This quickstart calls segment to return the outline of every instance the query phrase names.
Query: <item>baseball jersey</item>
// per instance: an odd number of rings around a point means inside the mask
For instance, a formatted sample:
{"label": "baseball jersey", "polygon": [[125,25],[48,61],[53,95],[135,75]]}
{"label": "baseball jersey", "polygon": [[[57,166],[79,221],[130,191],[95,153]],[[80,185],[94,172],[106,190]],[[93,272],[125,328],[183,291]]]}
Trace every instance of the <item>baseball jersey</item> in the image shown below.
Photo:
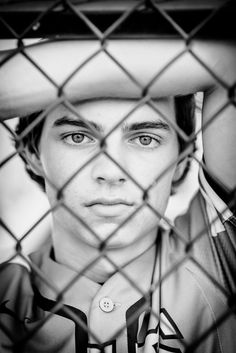
{"label": "baseball jersey", "polygon": [[156,243],[142,254],[113,275],[103,284],[96,283],[86,277],[55,261],[52,248],[48,246],[30,256],[29,266],[11,263],[1,265],[0,306],[0,352],[53,353],[146,353],[163,352],[232,353],[236,351],[236,318],[235,314],[236,266],[236,218],[208,184],[202,172],[200,172],[200,189],[194,197],[185,215],[178,216],[175,222],[175,227],[167,229],[159,229]]}

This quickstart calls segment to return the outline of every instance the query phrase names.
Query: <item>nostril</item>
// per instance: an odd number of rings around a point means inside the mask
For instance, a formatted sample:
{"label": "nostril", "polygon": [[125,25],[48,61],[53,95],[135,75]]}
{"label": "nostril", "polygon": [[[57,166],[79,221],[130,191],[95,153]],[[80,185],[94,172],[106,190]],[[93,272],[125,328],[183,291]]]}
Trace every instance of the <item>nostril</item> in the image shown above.
{"label": "nostril", "polygon": [[105,183],[113,185],[113,184],[115,185],[124,184],[125,182],[125,178],[114,178],[110,177],[108,178],[99,176],[99,177],[96,178],[96,179],[99,184],[103,184]]}
{"label": "nostril", "polygon": [[99,176],[100,177],[97,177],[98,184],[99,183],[103,183],[105,180],[105,178]]}
{"label": "nostril", "polygon": [[120,178],[119,181],[120,183],[124,183],[125,182],[125,178]]}
{"label": "nostril", "polygon": [[125,183],[126,179],[126,175],[118,164],[110,160],[105,156],[100,156],[100,158],[96,160],[92,167],[91,172],[91,176],[94,181],[98,184],[106,184],[104,183],[111,185],[122,185]]}

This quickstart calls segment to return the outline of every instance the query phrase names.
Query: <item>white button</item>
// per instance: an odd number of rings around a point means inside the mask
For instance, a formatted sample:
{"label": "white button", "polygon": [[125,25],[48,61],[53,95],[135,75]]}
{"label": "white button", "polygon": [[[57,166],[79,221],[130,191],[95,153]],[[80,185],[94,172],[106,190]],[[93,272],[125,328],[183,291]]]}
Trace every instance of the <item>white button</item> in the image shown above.
{"label": "white button", "polygon": [[107,312],[107,313],[112,311],[114,309],[114,305],[113,301],[109,298],[107,297],[105,297],[101,299],[99,303],[99,307],[100,307],[102,311]]}

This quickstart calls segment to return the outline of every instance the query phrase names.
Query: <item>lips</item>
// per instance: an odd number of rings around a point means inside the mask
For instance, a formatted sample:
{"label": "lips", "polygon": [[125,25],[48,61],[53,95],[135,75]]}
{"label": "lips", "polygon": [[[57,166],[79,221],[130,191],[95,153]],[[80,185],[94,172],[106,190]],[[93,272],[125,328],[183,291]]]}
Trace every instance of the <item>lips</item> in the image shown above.
{"label": "lips", "polygon": [[85,204],[86,207],[90,207],[98,205],[105,206],[114,206],[121,205],[128,206],[132,206],[135,204],[133,203],[123,199],[115,199],[101,198],[97,198]]}
{"label": "lips", "polygon": [[95,216],[104,218],[108,219],[109,217],[111,219],[115,218],[126,217],[128,212],[131,210],[134,205],[134,203],[128,201],[123,199],[117,199],[99,198],[88,202],[85,205]]}

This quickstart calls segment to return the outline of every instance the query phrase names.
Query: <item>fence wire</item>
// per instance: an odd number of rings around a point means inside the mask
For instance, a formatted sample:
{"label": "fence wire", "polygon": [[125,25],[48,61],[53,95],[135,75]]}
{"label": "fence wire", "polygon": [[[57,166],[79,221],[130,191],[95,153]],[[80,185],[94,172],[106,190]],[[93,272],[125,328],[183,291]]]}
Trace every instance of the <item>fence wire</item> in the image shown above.
{"label": "fence wire", "polygon": [[[0,171],[19,154],[30,166],[29,156],[25,151],[29,139],[35,143],[34,131],[41,129],[47,116],[57,111],[59,107],[83,123],[98,140],[99,150],[73,169],[73,173],[58,187],[46,172],[43,180],[56,195],[50,209],[41,216],[34,225],[23,234],[17,234],[11,230],[11,226],[2,216],[1,227],[15,243],[15,252],[2,266],[6,266],[16,258],[21,258],[35,279],[34,290],[33,317],[24,317],[24,321],[20,322],[20,332],[15,332],[10,329],[9,320],[23,320],[15,317],[7,302],[2,303],[0,326],[1,332],[0,343],[3,351],[26,352],[74,352],[207,352],[207,343],[222,325],[235,320],[235,286],[230,290],[205,265],[197,249],[207,244],[212,248],[212,240],[206,240],[220,215],[215,215],[198,226],[192,238],[184,233],[178,223],[173,224],[167,216],[154,207],[150,196],[155,188],[170,172],[176,164],[186,158],[198,164],[200,169],[211,176],[218,188],[228,195],[228,203],[222,213],[235,206],[235,193],[214,176],[196,153],[196,138],[211,127],[224,111],[235,105],[235,84],[229,85],[221,74],[213,70],[211,65],[195,49],[194,44],[199,38],[218,39],[224,37],[233,38],[232,27],[219,28],[218,23],[235,8],[232,1],[205,2],[200,4],[174,1],[85,1],[59,0],[42,2],[6,1],[0,6],[1,38],[15,39],[16,47],[5,54],[0,63],[0,71],[19,54],[31,64],[56,93],[44,110],[37,111],[16,134],[8,125],[2,112],[2,125],[16,145],[16,150],[1,161]],[[165,74],[186,54],[202,67],[226,93],[228,99],[200,128],[188,133],[159,108],[152,94],[152,89]],[[116,132],[144,107],[160,118],[173,129],[184,147],[177,157],[164,167],[147,187],[142,184],[139,178],[128,171],[110,151],[108,147],[108,141],[113,138]],[[104,238],[72,207],[66,196],[68,191],[75,184],[78,177],[101,158],[108,160],[141,196],[142,202],[122,219],[116,227]],[[45,218],[61,210],[70,216],[70,220],[83,228],[92,240],[93,246],[99,248],[99,253],[79,271],[68,272],[67,281],[59,281],[60,273],[56,276],[58,281],[53,282],[47,270],[39,263],[32,261],[22,250],[22,243]],[[68,88],[75,77],[79,77],[101,54],[126,77],[128,82],[140,93],[131,106],[105,134],[99,131],[70,97]],[[111,332],[107,341],[94,329],[94,323],[88,323],[83,313],[74,306],[65,304],[73,288],[80,292],[84,289],[78,289],[77,284],[83,282],[84,276],[98,266],[101,260],[106,262],[114,273],[118,273],[131,297],[141,298],[135,308],[127,309],[125,320],[113,321],[117,319],[109,312]],[[151,278],[148,288],[141,283],[147,280],[134,275],[125,269],[133,262],[131,260],[120,266],[110,254],[109,247],[120,231],[137,217],[142,217],[144,209],[161,222],[156,240],[156,261],[160,272],[146,275]],[[179,325],[163,305],[170,290],[177,291],[179,287],[180,274],[186,266],[197,275],[203,278],[204,288],[211,287],[226,305],[212,322],[201,327],[203,312],[188,313],[187,298],[182,299],[182,308],[175,309],[189,320],[195,321],[196,336],[190,341],[183,336]],[[145,84],[117,57],[109,44],[111,40],[140,40],[144,42],[152,39],[170,41],[177,38],[182,44],[179,51],[165,62],[159,70]],[[26,42],[26,38],[37,38],[30,48],[41,48],[49,44],[70,41],[81,43],[86,40],[96,41],[96,47],[73,68],[60,83],[32,55]],[[173,259],[161,272],[164,262],[162,232],[166,234],[166,227],[178,245],[179,254],[172,254]],[[69,347],[58,335],[62,333],[58,326],[62,325],[66,336],[73,332]],[[44,292],[50,293],[50,299],[45,299],[36,287],[39,282],[43,283]],[[135,344],[128,342],[127,346],[116,343],[135,335]],[[200,198],[199,205],[204,215],[206,207],[204,201]],[[131,243],[131,248],[143,238],[143,233]],[[233,269],[235,261],[235,249],[232,249],[232,264]],[[112,307],[112,313],[119,311],[119,303]],[[97,319],[93,313],[94,307],[87,310],[92,318]],[[54,331],[53,343],[48,341],[52,330]],[[40,173],[40,167],[35,166],[35,174]],[[17,305],[22,307],[24,301],[19,299]],[[38,312],[37,301],[44,314]],[[221,268],[224,273],[225,265],[222,259]],[[18,118],[26,121],[26,115]],[[30,328],[24,324],[31,322]],[[156,229],[156,223],[150,231]],[[53,321],[55,315],[59,321]],[[157,323],[154,328],[150,323]],[[233,347],[226,352],[233,352]],[[74,329],[69,325],[72,321]],[[86,240],[80,240],[86,244]],[[178,304],[178,293],[176,299]]]}

